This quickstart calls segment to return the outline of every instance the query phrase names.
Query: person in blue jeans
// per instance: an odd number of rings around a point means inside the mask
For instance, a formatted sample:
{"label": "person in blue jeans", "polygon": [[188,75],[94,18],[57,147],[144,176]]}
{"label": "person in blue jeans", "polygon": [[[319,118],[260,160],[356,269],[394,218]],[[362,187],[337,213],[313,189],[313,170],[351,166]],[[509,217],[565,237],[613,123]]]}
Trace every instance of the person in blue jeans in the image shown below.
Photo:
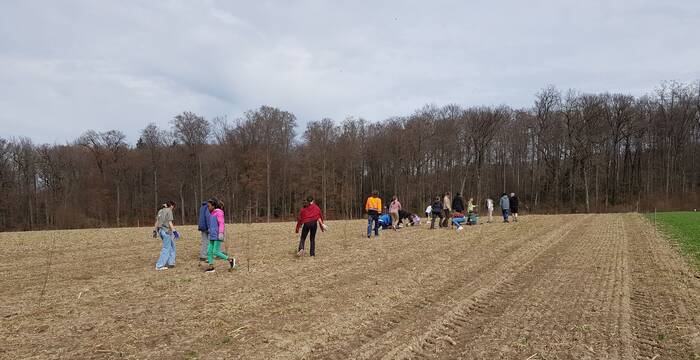
{"label": "person in blue jeans", "polygon": [[[208,202],[204,201],[201,205],[199,213],[198,229],[200,232],[201,240],[199,256],[199,261],[208,261],[208,256],[209,236],[208,232],[210,221],[211,214],[208,208]],[[217,201],[214,197],[211,199]]]}
{"label": "person in blue jeans", "polygon": [[505,193],[503,193],[499,201],[499,204],[502,210],[503,217],[503,221],[504,223],[508,223],[509,212],[510,208],[510,203],[508,195]]}
{"label": "person in blue jeans", "polygon": [[156,263],[156,270],[166,270],[175,267],[176,253],[175,239],[179,238],[179,235],[175,229],[173,223],[173,209],[175,208],[175,204],[173,201],[169,201],[164,204],[164,207],[159,210],[155,224],[155,229],[162,239],[162,247],[159,258]]}
{"label": "person in blue jeans", "polygon": [[379,199],[378,191],[374,190],[371,195],[367,200],[365,206],[365,211],[367,212],[368,216],[367,237],[370,238],[372,231],[372,223],[374,223],[374,231],[375,237],[379,237],[379,216],[382,209],[382,201],[380,197]]}

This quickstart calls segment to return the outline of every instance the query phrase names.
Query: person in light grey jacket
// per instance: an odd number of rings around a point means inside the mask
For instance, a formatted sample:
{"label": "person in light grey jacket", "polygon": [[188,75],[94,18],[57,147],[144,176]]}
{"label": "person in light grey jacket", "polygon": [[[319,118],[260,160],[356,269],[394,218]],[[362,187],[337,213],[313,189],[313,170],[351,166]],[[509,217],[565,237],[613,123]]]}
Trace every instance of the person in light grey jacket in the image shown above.
{"label": "person in light grey jacket", "polygon": [[503,217],[503,221],[504,223],[508,223],[509,221],[508,220],[510,208],[510,203],[508,195],[505,193],[503,193],[499,201],[499,204],[502,210]]}

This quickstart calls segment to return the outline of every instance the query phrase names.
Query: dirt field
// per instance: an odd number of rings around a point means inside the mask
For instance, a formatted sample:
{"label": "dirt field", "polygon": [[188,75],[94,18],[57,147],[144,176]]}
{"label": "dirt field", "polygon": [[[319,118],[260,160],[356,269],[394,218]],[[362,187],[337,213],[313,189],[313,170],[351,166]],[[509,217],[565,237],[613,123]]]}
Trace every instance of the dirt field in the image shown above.
{"label": "dirt field", "polygon": [[384,232],[379,240],[363,237],[366,221],[331,222],[331,232],[319,235],[316,259],[293,257],[297,239],[292,224],[227,226],[227,246],[239,257],[240,266],[228,273],[222,260],[217,273],[205,274],[197,261],[198,239],[195,227],[180,228],[186,238],[178,242],[177,268],[162,272],[153,270],[161,242],[151,238],[149,228],[42,232],[0,234],[0,358],[5,359],[408,359],[441,359],[700,359],[700,279],[673,247],[638,214],[613,215],[525,216],[516,224],[487,224],[467,228],[462,232],[413,228]]}

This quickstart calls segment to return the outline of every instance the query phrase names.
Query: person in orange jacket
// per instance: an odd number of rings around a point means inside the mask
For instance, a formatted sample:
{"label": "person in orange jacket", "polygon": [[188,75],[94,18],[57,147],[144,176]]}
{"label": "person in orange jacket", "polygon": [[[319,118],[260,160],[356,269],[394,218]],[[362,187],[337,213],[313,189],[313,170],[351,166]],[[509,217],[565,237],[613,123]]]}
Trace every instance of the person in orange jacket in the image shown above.
{"label": "person in orange jacket", "polygon": [[379,237],[379,215],[382,210],[382,201],[380,197],[379,199],[378,191],[374,190],[371,195],[367,200],[365,206],[365,211],[367,212],[368,216],[367,237],[370,238],[372,229],[372,222],[374,222],[374,229],[375,237]]}

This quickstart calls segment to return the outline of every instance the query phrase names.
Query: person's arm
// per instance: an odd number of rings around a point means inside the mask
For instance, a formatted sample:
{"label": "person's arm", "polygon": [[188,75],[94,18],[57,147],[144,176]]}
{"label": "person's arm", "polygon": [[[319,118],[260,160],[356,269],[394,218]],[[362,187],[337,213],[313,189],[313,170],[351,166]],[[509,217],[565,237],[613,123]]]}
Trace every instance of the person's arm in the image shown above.
{"label": "person's arm", "polygon": [[217,218],[218,228],[218,239],[220,239],[220,240],[224,238],[225,225],[224,222],[224,217],[222,212],[218,212],[216,218]]}
{"label": "person's arm", "polygon": [[298,233],[300,229],[302,218],[302,212],[300,211],[297,218],[297,222],[295,228],[295,233]]}
{"label": "person's arm", "polygon": [[174,233],[175,229],[174,225],[171,219],[169,222],[168,220],[168,227],[170,231],[170,233]]}

